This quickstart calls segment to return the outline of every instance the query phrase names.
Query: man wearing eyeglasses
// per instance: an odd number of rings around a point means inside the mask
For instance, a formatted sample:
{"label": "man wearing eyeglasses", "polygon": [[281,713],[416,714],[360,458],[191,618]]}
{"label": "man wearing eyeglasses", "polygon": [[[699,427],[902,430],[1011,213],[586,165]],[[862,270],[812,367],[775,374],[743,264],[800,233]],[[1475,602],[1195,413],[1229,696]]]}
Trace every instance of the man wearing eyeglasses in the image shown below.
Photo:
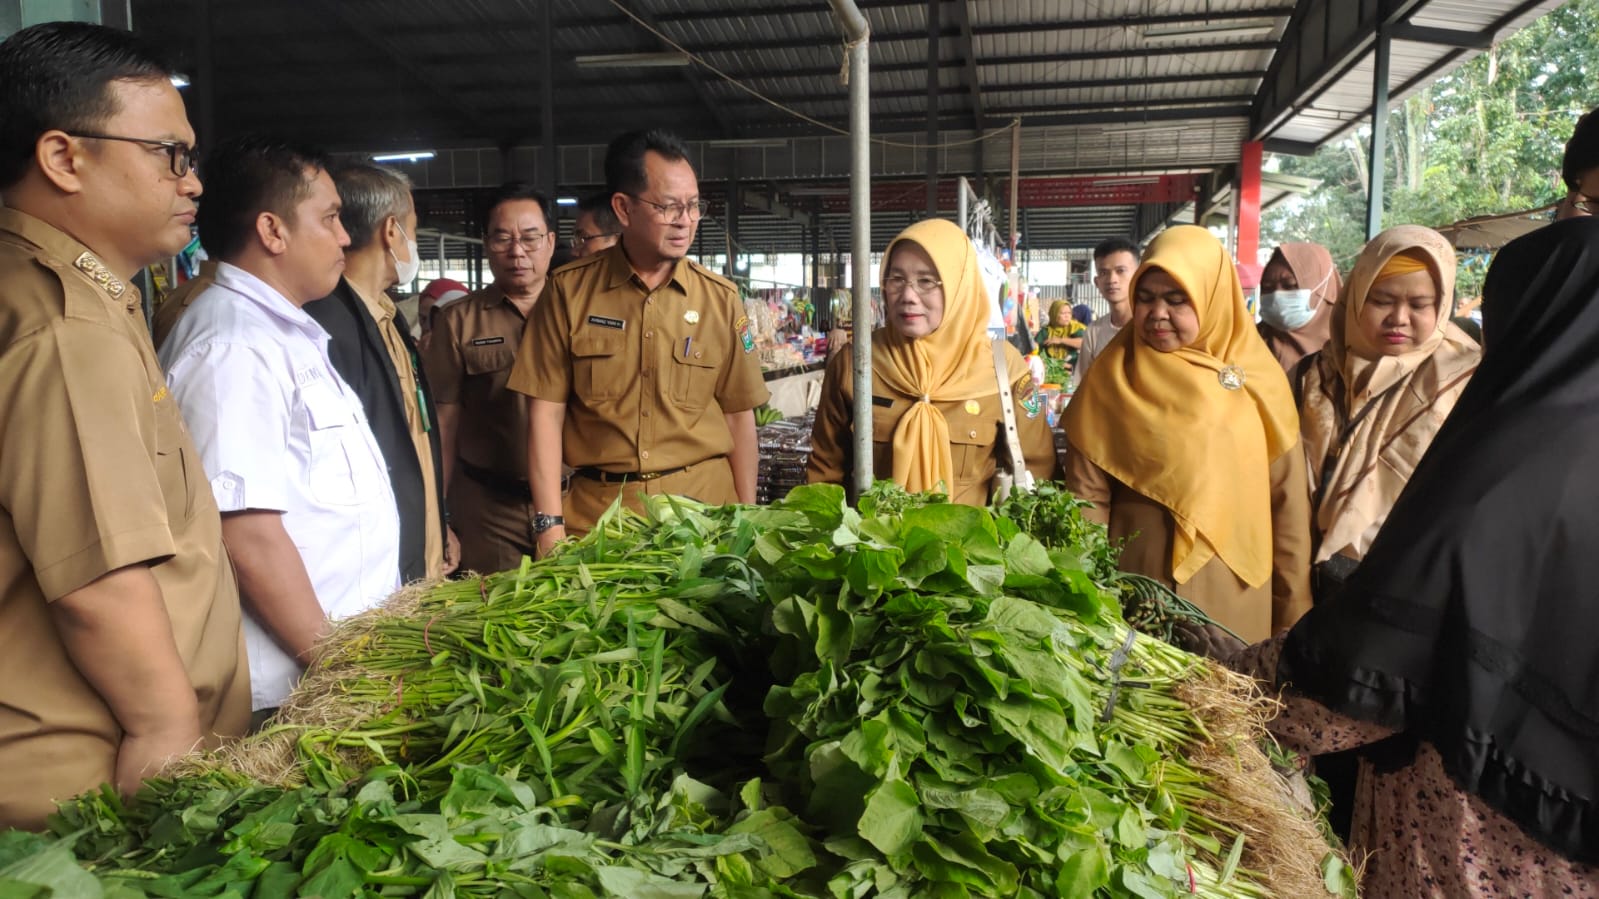
{"label": "man wearing eyeglasses", "polygon": [[574,260],[591,256],[616,245],[620,238],[621,226],[611,206],[611,196],[603,191],[584,198],[580,201],[574,221],[574,232],[571,245]]}
{"label": "man wearing eyeglasses", "polygon": [[528,399],[506,386],[527,319],[544,288],[555,244],[548,199],[526,183],[512,182],[498,188],[490,201],[483,243],[494,283],[445,307],[435,318],[424,363],[438,409],[443,476],[452,525],[461,542],[461,571],[493,572],[514,568],[532,551],[530,536],[532,508],[527,472]]}
{"label": "man wearing eyeglasses", "polygon": [[151,347],[137,290],[128,282],[140,269],[177,252],[188,242],[201,186],[192,165],[194,136],[167,65],[129,33],[83,24],[52,23],[21,30],[0,45],[0,311],[0,564],[0,827],[40,828],[57,802],[109,782],[128,795],[169,758],[246,731],[251,710],[238,589],[224,550],[220,519],[192,442]]}
{"label": "man wearing eyeglasses", "polygon": [[[511,378],[511,387],[532,397],[533,410],[527,438],[535,510],[533,528],[541,554],[566,535],[586,532],[617,497],[637,509],[644,494],[683,495],[714,504],[755,501],[757,453],[753,408],[769,398],[754,351],[754,338],[736,286],[686,258],[706,207],[682,141],[667,133],[655,130],[626,133],[612,142],[606,156],[607,185],[622,232],[619,245],[558,270],[529,322]],[[562,463],[574,470],[565,500],[560,489]]]}

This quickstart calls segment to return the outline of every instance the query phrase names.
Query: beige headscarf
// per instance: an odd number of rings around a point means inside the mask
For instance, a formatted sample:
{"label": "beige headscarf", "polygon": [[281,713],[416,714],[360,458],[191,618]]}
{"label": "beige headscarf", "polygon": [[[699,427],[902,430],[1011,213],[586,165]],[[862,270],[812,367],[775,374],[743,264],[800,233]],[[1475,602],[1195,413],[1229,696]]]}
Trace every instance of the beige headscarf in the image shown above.
{"label": "beige headscarf", "polygon": [[[1345,549],[1362,555],[1480,361],[1480,346],[1450,321],[1456,266],[1454,249],[1442,235],[1421,226],[1400,226],[1383,231],[1364,248],[1355,263],[1333,318],[1333,337],[1307,375],[1303,390],[1302,430],[1313,494],[1317,496],[1315,531],[1320,537],[1314,561],[1320,562]],[[1396,256],[1406,253],[1422,255],[1439,291],[1437,326],[1418,346],[1400,355],[1388,356],[1359,329],[1358,320],[1373,284]]]}
{"label": "beige headscarf", "polygon": [[988,332],[989,304],[978,268],[975,248],[960,227],[944,219],[930,219],[911,225],[892,241],[883,256],[882,275],[886,276],[895,248],[902,242],[916,243],[930,256],[942,285],[944,308],[941,323],[931,334],[913,341],[902,337],[891,327],[876,331],[872,348],[873,378],[898,394],[917,400],[898,422],[893,433],[893,480],[911,492],[954,489],[954,466],[947,420],[936,404],[982,398],[999,392]]}
{"label": "beige headscarf", "polygon": [[1166,354],[1145,345],[1132,327],[1123,328],[1099,355],[1065,413],[1064,426],[1073,450],[1130,488],[1169,509],[1174,521],[1172,579],[1183,584],[1215,556],[1247,584],[1256,588],[1271,578],[1273,563],[1273,529],[1268,467],[1298,443],[1298,418],[1285,374],[1260,338],[1245,306],[1235,266],[1221,243],[1202,227],[1176,226],[1154,238],[1128,289],[1133,294],[1146,271],[1161,268],[1180,284],[1198,314],[1199,335],[1193,344]]}
{"label": "beige headscarf", "polygon": [[1262,322],[1259,326],[1261,335],[1286,372],[1291,371],[1303,357],[1321,350],[1331,337],[1333,311],[1341,290],[1339,273],[1329,251],[1319,244],[1302,242],[1281,244],[1275,252],[1294,274],[1297,284],[1302,288],[1311,290],[1317,306],[1309,322],[1292,331],[1282,331]]}

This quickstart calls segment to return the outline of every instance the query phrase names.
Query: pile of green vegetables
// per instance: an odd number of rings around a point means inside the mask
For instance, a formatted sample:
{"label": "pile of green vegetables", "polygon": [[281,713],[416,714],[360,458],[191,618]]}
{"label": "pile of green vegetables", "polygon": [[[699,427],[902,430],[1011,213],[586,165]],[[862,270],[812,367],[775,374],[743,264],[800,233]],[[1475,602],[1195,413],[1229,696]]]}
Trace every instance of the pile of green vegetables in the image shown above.
{"label": "pile of green vegetables", "polygon": [[807,486],[770,507],[705,507],[675,498],[653,497],[645,517],[616,512],[583,541],[513,572],[405,591],[383,608],[343,623],[273,726],[220,754],[188,760],[126,802],[107,789],[63,805],[48,835],[0,833],[0,899],[47,897],[544,897],[728,897],[1299,896],[1347,892],[1348,866],[1320,840],[1316,821],[1293,810],[1261,749],[1269,706],[1248,681],[1128,628],[1121,618],[1111,550],[1068,494],[1046,491],[993,513],[879,487],[850,509],[837,487]]}

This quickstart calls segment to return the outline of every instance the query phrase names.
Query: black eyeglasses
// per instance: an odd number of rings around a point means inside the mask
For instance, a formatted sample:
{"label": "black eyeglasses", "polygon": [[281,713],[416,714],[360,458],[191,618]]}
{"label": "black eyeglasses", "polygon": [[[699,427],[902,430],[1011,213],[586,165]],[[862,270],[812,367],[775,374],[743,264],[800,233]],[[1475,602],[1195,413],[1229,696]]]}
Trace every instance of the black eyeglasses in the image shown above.
{"label": "black eyeglasses", "polygon": [[690,220],[696,221],[700,219],[709,211],[710,204],[702,199],[688,204],[676,202],[665,204],[657,203],[635,195],[629,195],[634,199],[655,208],[658,212],[660,220],[664,223],[675,223],[681,221],[686,214]]}
{"label": "black eyeglasses", "polygon": [[569,244],[572,250],[577,250],[582,249],[588,242],[599,239],[618,236],[620,232],[603,232],[605,233],[585,234],[579,233],[574,235],[570,240]]}
{"label": "black eyeglasses", "polygon": [[540,232],[535,234],[529,234],[515,235],[502,233],[493,235],[485,239],[484,244],[487,249],[496,253],[504,253],[509,251],[513,244],[519,245],[524,251],[531,253],[537,250],[550,232]]}
{"label": "black eyeglasses", "polygon": [[78,132],[69,134],[69,136],[85,139],[120,141],[154,147],[162,147],[169,157],[170,169],[174,176],[182,178],[195,169],[196,148],[179,141],[150,139]]}

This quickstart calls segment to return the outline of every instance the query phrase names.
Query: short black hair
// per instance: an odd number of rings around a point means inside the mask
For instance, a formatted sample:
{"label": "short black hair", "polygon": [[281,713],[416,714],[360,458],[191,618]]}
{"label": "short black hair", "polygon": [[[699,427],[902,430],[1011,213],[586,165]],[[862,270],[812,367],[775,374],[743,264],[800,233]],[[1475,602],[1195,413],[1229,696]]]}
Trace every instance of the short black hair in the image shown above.
{"label": "short black hair", "polygon": [[399,171],[366,161],[338,163],[330,172],[341,200],[340,221],[351,241],[345,252],[359,251],[372,242],[379,229],[390,216],[400,218],[413,208],[410,179]]}
{"label": "short black hair", "polygon": [[1599,109],[1595,109],[1582,116],[1578,121],[1564,151],[1561,174],[1569,190],[1577,191],[1582,174],[1599,166]]}
{"label": "short black hair", "polygon": [[49,22],[24,28],[0,43],[0,190],[21,182],[32,162],[39,137],[49,130],[94,131],[120,110],[109,88],[113,81],[166,82],[174,70],[151,44],[129,32],[87,23]]}
{"label": "short black hair", "polygon": [[622,228],[611,203],[612,193],[596,192],[581,199],[576,208],[579,214],[588,213],[594,216],[596,225],[605,233],[618,233]]}
{"label": "short black hair", "polygon": [[1097,261],[1115,253],[1122,252],[1130,253],[1134,257],[1135,262],[1140,260],[1141,255],[1137,246],[1130,240],[1124,237],[1111,237],[1102,241],[1093,248],[1093,259]]}
{"label": "short black hair", "polygon": [[238,254],[255,236],[255,221],[262,212],[270,212],[292,222],[296,207],[309,195],[317,175],[328,168],[328,159],[322,151],[268,135],[246,135],[223,142],[208,155],[205,164],[205,189],[196,220],[201,243],[211,257],[226,260]]}
{"label": "short black hair", "polygon": [[539,206],[546,223],[546,229],[553,228],[555,223],[552,206],[548,198],[531,184],[524,181],[510,181],[502,184],[490,193],[484,213],[484,229],[486,233],[488,221],[499,206],[507,202],[527,200],[535,201]]}
{"label": "short black hair", "polygon": [[660,129],[628,131],[614,139],[608,146],[604,164],[608,194],[623,193],[634,197],[647,189],[648,183],[644,160],[646,153],[653,151],[672,162],[688,161],[688,147],[677,135]]}

